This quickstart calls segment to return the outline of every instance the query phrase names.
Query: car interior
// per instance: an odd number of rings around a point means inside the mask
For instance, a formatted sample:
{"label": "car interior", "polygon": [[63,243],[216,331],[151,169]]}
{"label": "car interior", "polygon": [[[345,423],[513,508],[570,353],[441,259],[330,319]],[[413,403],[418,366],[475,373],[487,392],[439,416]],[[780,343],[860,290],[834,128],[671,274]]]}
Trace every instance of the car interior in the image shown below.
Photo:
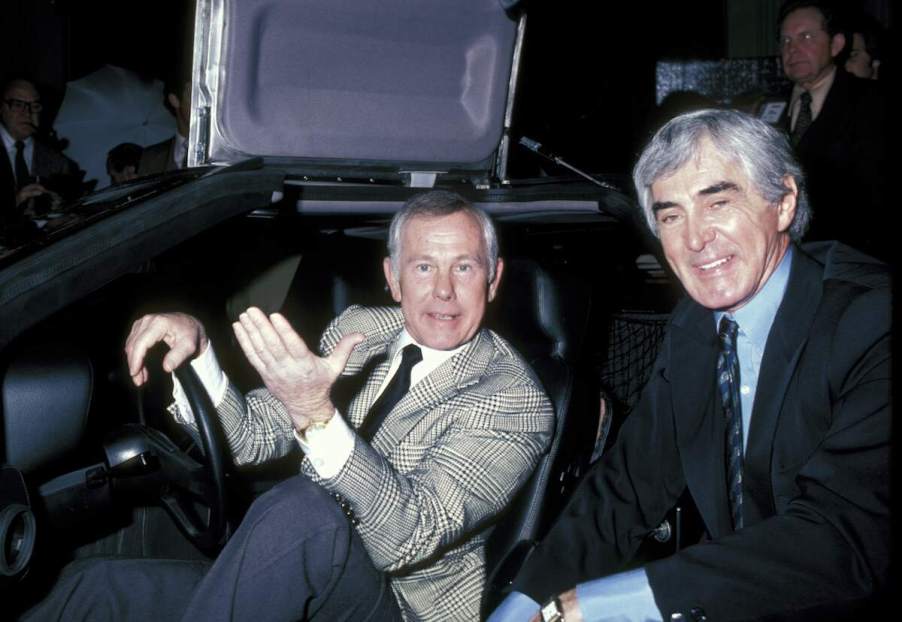
{"label": "car interior", "polygon": [[[150,355],[151,382],[140,390],[131,386],[122,349],[132,321],[146,312],[180,310],[200,317],[231,380],[244,391],[261,384],[232,337],[230,324],[249,304],[284,313],[308,343],[315,344],[326,323],[350,304],[392,305],[381,270],[388,221],[401,202],[387,202],[363,214],[359,204],[328,206],[301,199],[302,189],[269,206],[227,218],[195,236],[127,266],[118,277],[88,295],[68,303],[21,334],[6,350],[2,364],[3,477],[0,492],[3,515],[2,585],[22,609],[35,602],[67,561],[88,555],[126,555],[193,558],[215,556],[253,498],[277,482],[298,472],[300,452],[266,465],[234,468],[217,430],[212,406],[199,403],[206,397],[183,368],[179,376],[209,427],[196,439],[175,424],[166,411],[172,383],[159,367],[162,347]],[[557,427],[551,447],[509,509],[487,528],[495,530],[487,547],[489,583],[485,605],[490,608],[508,585],[532,544],[542,535],[628,413],[631,392],[650,363],[674,292],[665,281],[642,270],[641,244],[630,225],[598,209],[598,202],[583,201],[590,209],[532,211],[503,204],[482,204],[496,219],[506,270],[496,301],[490,305],[485,324],[510,340],[530,364],[554,403]]]}
{"label": "car interior", "polygon": [[[486,610],[496,603],[532,545],[547,530],[579,482],[615,437],[651,367],[666,318],[677,296],[622,180],[509,179],[506,170],[512,139],[513,96],[525,22],[493,0],[431,5],[429,12],[394,0],[390,9],[357,2],[336,20],[334,3],[278,1],[260,4],[202,0],[196,28],[188,170],[101,191],[82,202],[80,224],[0,266],[0,561],[0,597],[13,616],[39,601],[67,561],[97,555],[199,559],[215,557],[253,499],[276,483],[299,472],[300,450],[272,463],[239,468],[232,465],[210,404],[187,368],[177,373],[203,426],[195,438],[168,415],[172,381],[160,368],[162,347],[149,355],[150,382],[139,390],[130,383],[123,347],[133,320],[148,312],[182,311],[200,318],[231,381],[244,392],[262,384],[232,337],[231,322],[249,305],[283,313],[311,347],[329,321],[351,304],[391,305],[382,271],[388,222],[408,197],[433,187],[457,191],[494,218],[507,268],[496,299],[490,306],[484,324],[510,341],[530,364],[553,402],[557,424],[552,444],[510,507],[482,529],[488,529]],[[648,556],[665,555],[682,536],[662,528],[649,536]]]}

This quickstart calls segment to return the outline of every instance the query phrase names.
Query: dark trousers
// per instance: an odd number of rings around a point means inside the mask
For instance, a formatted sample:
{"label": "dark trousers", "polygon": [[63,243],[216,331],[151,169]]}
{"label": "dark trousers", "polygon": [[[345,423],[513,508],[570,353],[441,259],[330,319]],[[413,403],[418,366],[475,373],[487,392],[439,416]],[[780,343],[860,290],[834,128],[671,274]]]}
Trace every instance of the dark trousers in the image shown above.
{"label": "dark trousers", "polygon": [[68,566],[49,596],[24,616],[24,620],[158,621],[182,619],[192,621],[250,620],[254,622],[302,620],[392,621],[402,619],[386,576],[374,567],[356,530],[352,527],[334,499],[304,476],[297,476],[278,485],[254,502],[232,539],[212,565],[206,562],[144,559],[83,559]]}

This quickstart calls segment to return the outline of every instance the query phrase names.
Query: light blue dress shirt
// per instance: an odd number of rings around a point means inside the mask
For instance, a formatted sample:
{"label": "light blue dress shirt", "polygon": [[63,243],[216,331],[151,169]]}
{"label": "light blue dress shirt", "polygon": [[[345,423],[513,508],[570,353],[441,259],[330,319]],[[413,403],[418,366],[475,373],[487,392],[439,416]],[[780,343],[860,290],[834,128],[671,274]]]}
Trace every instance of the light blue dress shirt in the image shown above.
{"label": "light blue dress shirt", "polygon": [[[769,333],[788,284],[793,250],[791,244],[779,265],[758,294],[745,305],[730,315],[738,323],[737,353],[740,365],[740,397],[742,405],[743,437],[743,451],[746,446],[763,353]],[[586,622],[662,622],[662,616],[655,603],[645,570],[641,568],[581,583],[575,587],[581,611]],[[490,617],[488,622],[526,622],[538,612],[540,605],[522,593],[514,592],[506,598]],[[713,313],[715,331],[724,312],[718,311]]]}

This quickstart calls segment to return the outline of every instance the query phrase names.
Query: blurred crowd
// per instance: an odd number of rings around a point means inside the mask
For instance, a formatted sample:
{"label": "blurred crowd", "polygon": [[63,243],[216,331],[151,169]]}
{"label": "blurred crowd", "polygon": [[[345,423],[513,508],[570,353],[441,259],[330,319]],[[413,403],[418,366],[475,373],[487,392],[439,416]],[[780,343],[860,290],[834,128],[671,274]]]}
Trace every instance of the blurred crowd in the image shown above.
{"label": "blurred crowd", "polygon": [[58,137],[56,131],[45,123],[46,109],[38,83],[24,77],[16,76],[3,81],[0,105],[0,136],[3,142],[5,157],[0,163],[0,246],[12,247],[35,237],[48,224],[71,216],[81,198],[97,189],[122,184],[144,177],[183,168],[187,165],[187,138],[189,125],[190,81],[178,79],[164,84],[165,106],[171,114],[172,135],[164,140],[146,146],[131,142],[118,143],[103,154],[107,179],[85,179],[86,172],[75,159],[67,155],[71,141],[68,136]]}
{"label": "blurred crowd", "polygon": [[[876,214],[886,203],[888,117],[885,84],[891,79],[893,67],[886,27],[871,16],[837,10],[849,3],[785,1],[774,28],[780,49],[781,70],[789,88],[778,96],[735,97],[731,102],[695,90],[672,91],[646,120],[650,132],[680,112],[709,107],[730,107],[749,112],[785,130],[805,168],[815,213],[810,239],[840,239],[886,259],[888,244],[879,228],[867,227],[868,218],[851,221],[845,216],[852,205],[857,213]],[[0,163],[0,234],[8,238],[29,235],[62,209],[90,191],[187,166],[187,131],[190,124],[190,81],[183,73],[169,79],[158,92],[156,103],[170,112],[164,116],[174,131],[163,141],[147,144],[132,138],[92,156],[105,159],[105,176],[102,165],[88,166],[83,159],[86,140],[59,127],[61,138],[47,124],[39,84],[17,76],[3,83],[0,129],[7,159]],[[86,110],[85,114],[101,117],[105,112]],[[128,102],[113,99],[111,105],[128,106]],[[86,180],[84,168],[93,170]],[[721,71],[731,71],[728,62]]]}

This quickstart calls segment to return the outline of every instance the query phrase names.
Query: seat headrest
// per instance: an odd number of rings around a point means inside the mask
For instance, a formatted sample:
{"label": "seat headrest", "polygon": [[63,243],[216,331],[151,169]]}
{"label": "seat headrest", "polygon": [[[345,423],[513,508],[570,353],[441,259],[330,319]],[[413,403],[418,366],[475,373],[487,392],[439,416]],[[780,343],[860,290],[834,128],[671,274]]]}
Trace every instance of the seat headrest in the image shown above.
{"label": "seat headrest", "polygon": [[530,360],[540,356],[553,356],[568,360],[575,356],[577,349],[574,336],[581,333],[588,314],[588,298],[586,289],[573,283],[564,275],[552,275],[532,259],[515,258],[506,262],[496,301],[489,308],[487,325],[514,344],[524,357]]}

